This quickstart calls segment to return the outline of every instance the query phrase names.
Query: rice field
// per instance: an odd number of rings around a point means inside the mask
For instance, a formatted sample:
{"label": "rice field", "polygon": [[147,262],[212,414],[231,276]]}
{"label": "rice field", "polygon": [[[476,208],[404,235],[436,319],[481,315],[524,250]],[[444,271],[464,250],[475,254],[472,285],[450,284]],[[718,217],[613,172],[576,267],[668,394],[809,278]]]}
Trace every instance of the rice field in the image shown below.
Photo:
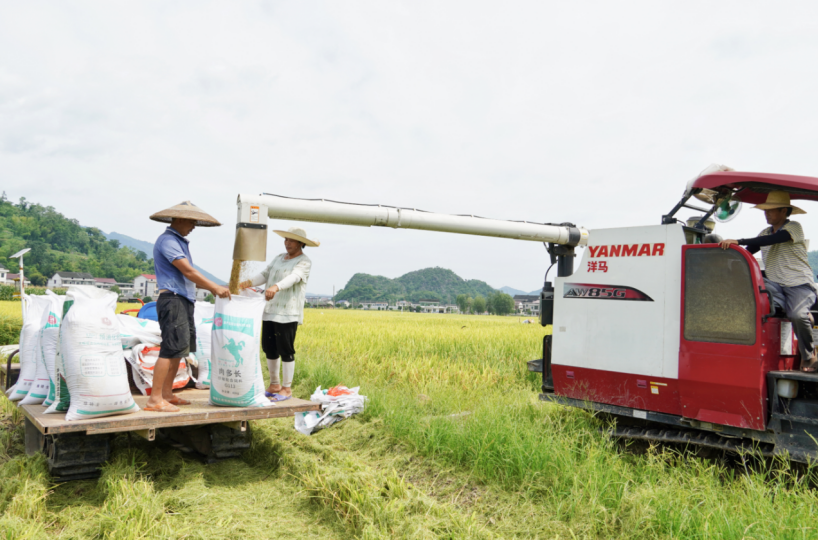
{"label": "rice field", "polygon": [[0,533],[10,538],[496,538],[793,538],[818,538],[818,495],[814,470],[797,470],[782,462],[740,470],[717,459],[704,460],[659,447],[640,453],[626,451],[599,433],[604,421],[581,411],[538,402],[538,378],[526,371],[525,361],[539,357],[544,328],[520,323],[517,318],[309,309],[297,337],[295,395],[306,398],[316,386],[357,385],[370,400],[366,412],[307,438],[292,430],[292,418],[254,422],[253,445],[242,458],[207,466],[149,442],[119,436],[113,457],[99,480],[54,485],[48,477],[43,458],[24,456],[20,414],[0,397]]}

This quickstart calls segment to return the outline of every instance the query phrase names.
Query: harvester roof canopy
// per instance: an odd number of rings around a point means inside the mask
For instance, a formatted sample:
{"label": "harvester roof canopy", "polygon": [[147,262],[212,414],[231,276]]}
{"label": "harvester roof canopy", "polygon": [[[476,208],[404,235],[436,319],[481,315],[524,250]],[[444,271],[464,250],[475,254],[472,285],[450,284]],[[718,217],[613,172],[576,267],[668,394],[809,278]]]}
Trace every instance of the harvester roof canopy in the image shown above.
{"label": "harvester roof canopy", "polygon": [[818,178],[792,175],[731,171],[708,173],[696,179],[691,187],[713,190],[725,195],[729,192],[733,192],[732,199],[751,204],[760,204],[765,202],[769,192],[776,190],[787,191],[792,199],[810,200],[818,201]]}

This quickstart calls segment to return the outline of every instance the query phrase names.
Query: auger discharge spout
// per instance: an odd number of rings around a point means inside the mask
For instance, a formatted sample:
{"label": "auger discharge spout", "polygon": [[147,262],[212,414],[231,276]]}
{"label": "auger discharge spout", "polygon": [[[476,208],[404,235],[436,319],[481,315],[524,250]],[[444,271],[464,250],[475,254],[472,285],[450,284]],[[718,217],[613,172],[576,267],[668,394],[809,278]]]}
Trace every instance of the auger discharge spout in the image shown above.
{"label": "auger discharge spout", "polygon": [[238,218],[234,260],[266,260],[267,218],[359,226],[376,226],[504,238],[570,246],[586,245],[588,240],[588,230],[569,223],[559,224],[545,224],[522,221],[507,221],[464,215],[443,214],[407,208],[291,198],[268,194],[256,195],[241,194],[238,198]]}

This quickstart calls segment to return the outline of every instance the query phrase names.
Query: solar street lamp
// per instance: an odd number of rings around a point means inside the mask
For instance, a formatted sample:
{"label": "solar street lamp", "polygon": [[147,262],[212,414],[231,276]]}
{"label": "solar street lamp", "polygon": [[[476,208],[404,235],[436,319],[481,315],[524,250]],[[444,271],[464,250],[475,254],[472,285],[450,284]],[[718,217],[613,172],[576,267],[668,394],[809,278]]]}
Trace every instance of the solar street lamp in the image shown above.
{"label": "solar street lamp", "polygon": [[31,248],[26,248],[9,257],[10,259],[19,258],[20,286],[20,295],[22,306],[22,310],[23,318],[24,322],[26,318],[26,304],[23,297],[25,289],[25,282],[24,271],[23,256],[31,250]]}

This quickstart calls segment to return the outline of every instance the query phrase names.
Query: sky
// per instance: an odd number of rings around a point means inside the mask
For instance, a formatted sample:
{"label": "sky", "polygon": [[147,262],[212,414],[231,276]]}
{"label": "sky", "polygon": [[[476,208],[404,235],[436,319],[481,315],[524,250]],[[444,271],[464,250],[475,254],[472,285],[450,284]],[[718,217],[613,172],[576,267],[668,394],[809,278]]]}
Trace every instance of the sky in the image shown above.
{"label": "sky", "polygon": [[[687,182],[712,162],[739,170],[818,176],[818,4],[811,2],[685,2],[425,1],[171,2],[0,1],[0,189],[10,197],[49,205],[83,224],[153,242],[165,226],[148,220],[148,215],[188,199],[224,223],[221,228],[197,229],[190,236],[194,262],[226,280],[230,271],[237,195],[263,193],[409,207],[438,212],[544,222],[571,222],[592,229],[657,224],[681,196]],[[540,243],[415,231],[275,221],[271,229],[300,225],[322,246],[305,250],[313,262],[308,291],[325,295],[339,289],[357,272],[394,277],[433,265],[451,269],[462,277],[529,291],[541,286],[549,258]],[[762,212],[745,207],[737,218],[715,230],[726,237],[752,237],[765,226]],[[809,238],[818,228],[818,203],[807,202],[800,220]],[[270,234],[268,255],[283,251],[283,240]]]}

